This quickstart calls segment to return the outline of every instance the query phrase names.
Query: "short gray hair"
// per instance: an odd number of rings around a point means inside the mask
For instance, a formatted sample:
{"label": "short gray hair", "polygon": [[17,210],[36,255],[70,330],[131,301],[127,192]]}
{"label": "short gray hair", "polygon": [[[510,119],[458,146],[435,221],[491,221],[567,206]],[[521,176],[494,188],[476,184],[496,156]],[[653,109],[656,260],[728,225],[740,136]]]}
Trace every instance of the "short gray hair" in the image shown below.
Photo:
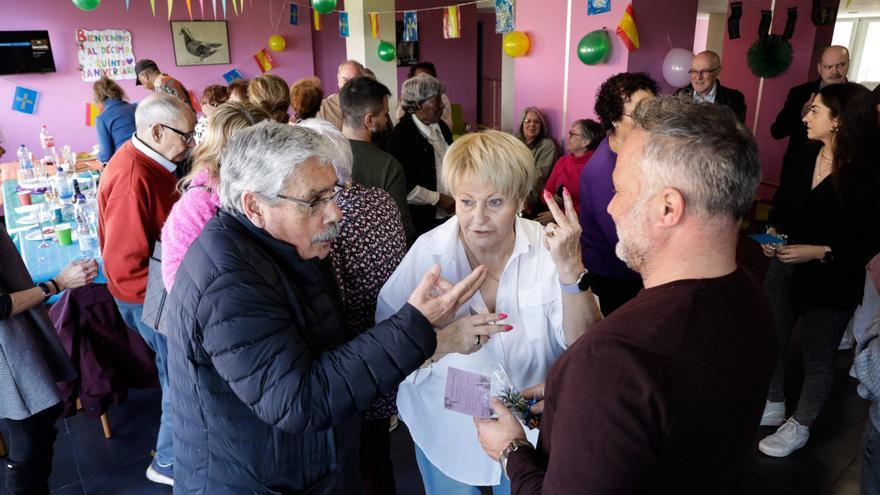
{"label": "short gray hair", "polygon": [[317,132],[330,141],[332,146],[331,149],[333,156],[331,160],[335,168],[337,177],[338,183],[343,184],[349,183],[351,179],[353,156],[351,145],[348,139],[332,124],[325,120],[317,118],[311,118],[300,122],[297,125],[306,127]]}
{"label": "short gray hair", "polygon": [[683,194],[688,206],[697,216],[706,217],[724,216],[740,219],[746,215],[751,207],[760,179],[760,170],[756,141],[749,131],[739,123],[731,110],[727,106],[695,103],[690,97],[666,96],[643,100],[634,111],[633,118],[637,125],[649,135],[640,163],[644,179],[643,183],[649,194],[658,192],[665,187],[674,187]]}
{"label": "short gray hair", "polygon": [[412,113],[418,111],[422,102],[445,92],[445,87],[440,81],[428,74],[423,73],[406,80],[401,88],[400,101],[405,112]]}
{"label": "short gray hair", "polygon": [[337,74],[339,74],[346,65],[352,65],[356,67],[362,76],[365,69],[363,64],[358,61],[353,59],[350,59],[345,61],[338,66]]}
{"label": "short gray hair", "polygon": [[304,126],[294,126],[267,121],[255,125],[236,132],[226,146],[221,157],[220,180],[219,194],[222,208],[228,211],[242,213],[241,197],[247,190],[255,193],[270,203],[278,202],[277,196],[291,178],[302,163],[313,158],[327,166],[331,166],[334,155],[330,141],[317,132]]}
{"label": "short gray hair", "polygon": [[195,119],[192,109],[176,97],[160,92],[153,92],[137,104],[135,115],[136,128],[140,130],[158,124],[164,124],[169,125],[183,115],[189,114],[189,118]]}

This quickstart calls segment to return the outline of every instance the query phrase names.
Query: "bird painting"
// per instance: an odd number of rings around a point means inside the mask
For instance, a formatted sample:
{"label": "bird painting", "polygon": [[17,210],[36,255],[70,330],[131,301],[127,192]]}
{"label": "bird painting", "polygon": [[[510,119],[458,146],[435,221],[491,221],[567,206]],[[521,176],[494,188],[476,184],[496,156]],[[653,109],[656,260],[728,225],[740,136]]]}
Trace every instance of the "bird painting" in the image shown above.
{"label": "bird painting", "polygon": [[214,54],[219,48],[223,46],[223,43],[206,42],[195,39],[187,28],[181,28],[180,33],[184,40],[186,51],[198,58],[202,62],[208,57]]}

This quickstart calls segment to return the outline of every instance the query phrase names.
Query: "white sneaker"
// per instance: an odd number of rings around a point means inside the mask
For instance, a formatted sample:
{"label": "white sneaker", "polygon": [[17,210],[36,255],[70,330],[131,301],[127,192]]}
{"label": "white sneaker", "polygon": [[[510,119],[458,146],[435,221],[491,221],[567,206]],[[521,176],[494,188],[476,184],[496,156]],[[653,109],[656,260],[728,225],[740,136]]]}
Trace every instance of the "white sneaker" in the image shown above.
{"label": "white sneaker", "polygon": [[781,426],[785,421],[785,402],[772,402],[768,400],[765,405],[762,418],[761,419],[760,426]]}
{"label": "white sneaker", "polygon": [[807,443],[809,436],[809,427],[801,425],[791,416],[774,434],[769,435],[759,442],[759,450],[768,456],[777,457],[786,457],[796,450],[802,447]]}

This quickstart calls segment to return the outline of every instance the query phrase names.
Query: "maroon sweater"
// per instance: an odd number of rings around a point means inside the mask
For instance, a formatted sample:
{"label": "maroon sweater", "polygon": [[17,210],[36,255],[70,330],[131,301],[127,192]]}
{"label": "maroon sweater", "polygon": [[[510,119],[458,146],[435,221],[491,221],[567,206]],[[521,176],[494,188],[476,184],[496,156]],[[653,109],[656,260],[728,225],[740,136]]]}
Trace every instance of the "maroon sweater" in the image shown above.
{"label": "maroon sweater", "polygon": [[591,329],[556,362],[546,379],[544,415],[537,450],[519,449],[511,455],[507,464],[514,494],[559,494],[588,493],[592,495],[734,493],[756,433],[778,349],[765,291],[750,277],[739,270],[721,278],[678,281],[647,289]]}

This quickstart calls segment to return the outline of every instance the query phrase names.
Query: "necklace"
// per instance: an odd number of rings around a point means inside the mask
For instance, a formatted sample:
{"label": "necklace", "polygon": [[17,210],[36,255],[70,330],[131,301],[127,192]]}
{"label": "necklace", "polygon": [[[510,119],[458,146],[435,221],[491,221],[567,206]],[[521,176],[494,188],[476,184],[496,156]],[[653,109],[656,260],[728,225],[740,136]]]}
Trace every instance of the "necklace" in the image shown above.
{"label": "necklace", "polygon": [[825,156],[824,152],[821,152],[820,155],[823,160],[828,161],[832,161],[832,158],[828,157]]}

